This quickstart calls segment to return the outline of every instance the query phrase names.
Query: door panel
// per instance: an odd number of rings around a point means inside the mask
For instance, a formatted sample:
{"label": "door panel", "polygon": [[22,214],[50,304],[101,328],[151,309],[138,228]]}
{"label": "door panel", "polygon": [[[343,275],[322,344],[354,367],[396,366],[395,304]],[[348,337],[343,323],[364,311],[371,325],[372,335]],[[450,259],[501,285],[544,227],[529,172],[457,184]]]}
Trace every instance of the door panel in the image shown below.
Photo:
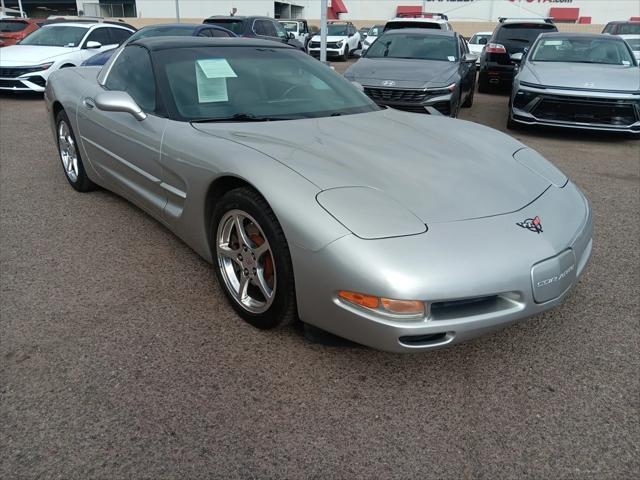
{"label": "door panel", "polygon": [[91,164],[112,188],[155,216],[160,216],[166,202],[166,190],[161,186],[162,170],[160,162],[161,140],[167,120],[150,114],[145,120],[139,121],[127,113],[101,111],[96,108],[92,98],[87,96],[80,104],[78,112],[80,134],[84,148],[90,158]]}

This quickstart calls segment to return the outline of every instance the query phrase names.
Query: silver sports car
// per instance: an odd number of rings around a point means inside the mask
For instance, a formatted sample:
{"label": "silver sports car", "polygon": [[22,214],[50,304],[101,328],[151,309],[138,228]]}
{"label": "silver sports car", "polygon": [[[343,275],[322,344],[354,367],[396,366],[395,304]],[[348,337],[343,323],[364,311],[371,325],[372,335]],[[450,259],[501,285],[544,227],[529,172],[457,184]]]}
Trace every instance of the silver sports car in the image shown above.
{"label": "silver sports car", "polygon": [[549,33],[540,35],[528,54],[523,58],[511,57],[522,63],[515,78],[510,103],[509,128],[535,124],[563,127],[625,132],[640,136],[640,70],[629,45],[620,37],[602,34]]}
{"label": "silver sports car", "polygon": [[64,69],[53,75],[46,89],[46,102],[65,174],[74,189],[85,192],[99,185],[125,197],[163,223],[212,264],[223,290],[241,317],[258,328],[274,328],[298,319],[353,341],[388,351],[421,351],[462,341],[559,305],[579,279],[592,251],[592,215],[586,198],[566,176],[532,149],[501,133],[473,123],[379,108],[355,86],[318,61],[292,48],[263,40],[164,37],[138,40],[119,50],[102,69],[94,67]]}

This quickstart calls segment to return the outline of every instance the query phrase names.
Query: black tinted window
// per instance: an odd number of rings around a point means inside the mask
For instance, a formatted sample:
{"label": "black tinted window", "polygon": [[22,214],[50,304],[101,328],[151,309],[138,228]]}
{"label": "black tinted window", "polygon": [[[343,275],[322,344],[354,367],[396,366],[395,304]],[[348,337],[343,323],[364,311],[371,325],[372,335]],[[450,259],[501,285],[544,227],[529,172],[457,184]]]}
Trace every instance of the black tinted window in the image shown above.
{"label": "black tinted window", "polygon": [[221,30],[213,29],[207,29],[208,33],[209,36],[213,37],[224,38],[228,38],[230,37],[229,33],[226,32]]}
{"label": "black tinted window", "polygon": [[116,28],[109,28],[110,33],[111,37],[111,42],[120,45],[125,41],[131,36],[132,32],[124,29]]}
{"label": "black tinted window", "polygon": [[99,43],[102,45],[109,45],[115,43],[111,39],[109,35],[108,28],[98,28],[93,30],[87,38],[85,44],[90,41],[94,41]]}
{"label": "black tinted window", "polygon": [[8,21],[2,20],[4,21],[0,21],[0,32],[18,32],[24,30],[27,26],[26,22],[7,20]]}
{"label": "black tinted window", "polygon": [[526,45],[531,43],[542,33],[554,32],[558,30],[554,25],[546,24],[515,24],[511,25],[504,25],[499,29],[497,37],[498,42],[510,42],[519,43]]}
{"label": "black tinted window", "polygon": [[214,25],[219,26],[226,29],[231,31],[237,35],[242,35],[244,32],[244,27],[243,20],[227,19],[206,19],[205,23]]}
{"label": "black tinted window", "polygon": [[117,91],[126,91],[146,113],[155,111],[156,105],[156,94],[155,79],[149,54],[145,48],[134,45],[126,47],[116,60],[107,78],[105,85],[106,89]]}

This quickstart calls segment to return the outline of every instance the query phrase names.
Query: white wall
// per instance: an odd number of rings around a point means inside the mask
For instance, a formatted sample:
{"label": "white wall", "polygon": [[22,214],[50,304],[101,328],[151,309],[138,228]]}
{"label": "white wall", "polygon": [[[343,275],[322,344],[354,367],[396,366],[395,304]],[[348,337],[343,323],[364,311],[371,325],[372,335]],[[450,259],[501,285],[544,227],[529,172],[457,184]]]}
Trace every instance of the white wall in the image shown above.
{"label": "white wall", "polygon": [[[349,11],[341,18],[356,20],[379,20],[391,18],[395,15],[397,5],[425,5],[424,11],[445,13],[453,20],[485,21],[494,20],[501,16],[547,16],[551,7],[580,7],[580,16],[592,16],[592,23],[602,24],[612,20],[627,20],[632,16],[640,16],[640,0],[427,0],[423,2],[419,0],[343,0]],[[205,18],[212,15],[228,15],[232,7],[237,7],[237,15],[259,15],[274,16],[274,2],[270,0],[179,0],[181,18]],[[138,16],[144,18],[175,18],[175,0],[136,0]],[[320,0],[292,0],[288,2],[305,8],[305,18],[317,20],[320,16]],[[78,8],[82,9],[83,0],[77,0]],[[91,3],[98,0],[87,0]],[[111,0],[116,4],[119,0]]]}

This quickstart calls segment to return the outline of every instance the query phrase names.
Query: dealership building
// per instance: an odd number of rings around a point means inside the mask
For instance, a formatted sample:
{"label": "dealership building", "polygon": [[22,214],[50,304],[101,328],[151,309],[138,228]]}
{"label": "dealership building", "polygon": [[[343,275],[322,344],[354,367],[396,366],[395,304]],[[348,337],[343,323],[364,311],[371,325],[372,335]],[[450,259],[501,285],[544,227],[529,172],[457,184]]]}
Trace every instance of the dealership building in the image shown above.
{"label": "dealership building", "polygon": [[[390,19],[399,13],[430,12],[444,13],[453,21],[495,21],[501,16],[534,17],[553,17],[556,22],[603,24],[613,20],[640,19],[640,0],[329,0],[328,17],[357,21]],[[22,0],[23,9],[31,16],[41,17],[58,14],[79,14],[110,17],[130,17],[168,19],[176,17],[176,0]],[[192,19],[203,18],[213,15],[228,15],[233,12],[237,15],[262,15],[279,18],[295,18],[320,19],[320,0],[271,1],[267,0],[178,0],[180,17]],[[18,0],[5,0],[5,6],[13,8],[18,8]]]}

